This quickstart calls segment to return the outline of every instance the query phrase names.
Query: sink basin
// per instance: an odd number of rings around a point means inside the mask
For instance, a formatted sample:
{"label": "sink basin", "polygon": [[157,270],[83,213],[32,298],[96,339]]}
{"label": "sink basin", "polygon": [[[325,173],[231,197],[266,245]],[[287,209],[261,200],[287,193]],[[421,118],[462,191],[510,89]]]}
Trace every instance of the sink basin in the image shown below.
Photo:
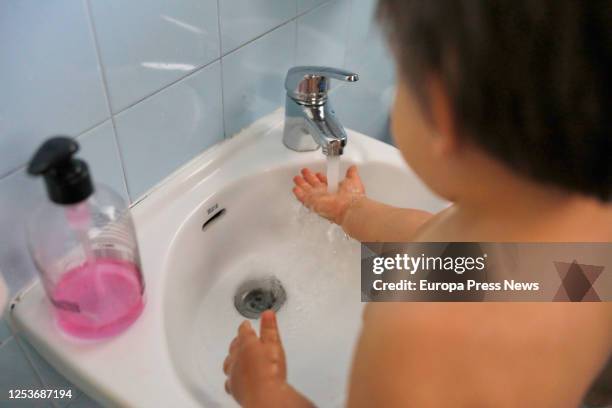
{"label": "sink basin", "polygon": [[[129,329],[117,337],[98,342],[87,342],[70,338],[55,327],[50,306],[39,283],[33,286],[16,300],[11,314],[15,324],[47,360],[70,380],[104,405],[135,407],[168,406],[193,407],[236,406],[224,392],[221,366],[231,340],[244,317],[235,308],[237,290],[246,282],[269,282],[272,277],[283,288],[286,299],[278,311],[278,319],[287,356],[289,381],[321,406],[340,406],[343,402],[353,348],[359,329],[363,305],[360,300],[359,243],[345,236],[340,228],[305,210],[291,195],[292,178],[305,165],[324,172],[326,163],[320,151],[301,153],[290,151],[282,145],[282,110],[260,120],[231,139],[203,153],[157,186],[132,208],[139,239],[146,287],[146,307],[140,319]],[[342,158],[342,172],[351,164],[358,164],[368,196],[391,204],[435,211],[446,205],[429,192],[406,166],[395,148],[348,129],[348,145]]]}

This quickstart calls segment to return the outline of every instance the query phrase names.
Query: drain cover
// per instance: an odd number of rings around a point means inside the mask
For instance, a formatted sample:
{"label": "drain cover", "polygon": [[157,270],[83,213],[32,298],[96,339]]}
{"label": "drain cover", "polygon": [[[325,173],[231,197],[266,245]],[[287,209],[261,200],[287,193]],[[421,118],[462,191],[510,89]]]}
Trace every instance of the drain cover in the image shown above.
{"label": "drain cover", "polygon": [[266,277],[268,278],[255,279],[244,282],[238,289],[234,297],[234,304],[238,312],[245,317],[256,320],[263,311],[270,309],[278,311],[284,303],[286,299],[286,294],[284,289],[279,280],[273,277]]}

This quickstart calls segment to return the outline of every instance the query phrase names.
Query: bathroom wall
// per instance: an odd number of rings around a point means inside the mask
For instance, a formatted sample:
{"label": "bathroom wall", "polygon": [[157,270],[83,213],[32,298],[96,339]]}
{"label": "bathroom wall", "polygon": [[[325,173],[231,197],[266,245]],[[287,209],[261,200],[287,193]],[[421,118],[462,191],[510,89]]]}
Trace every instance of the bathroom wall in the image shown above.
{"label": "bathroom wall", "polygon": [[[380,139],[388,140],[388,113],[393,91],[393,66],[372,16],[376,0],[184,0],[173,2],[158,0],[49,0],[45,1],[24,0],[0,2],[0,197],[0,268],[12,297],[29,284],[36,275],[24,242],[23,223],[37,203],[45,199],[41,180],[29,179],[24,168],[34,149],[47,137],[58,133],[76,136],[81,145],[83,157],[89,161],[95,178],[117,190],[132,203],[158,182],[199,153],[284,104],[284,75],[291,66],[302,64],[345,67],[361,74],[359,83],[339,85],[333,92],[336,112],[345,125]],[[67,387],[65,380],[41,359],[20,336],[9,329],[6,319],[0,319],[0,367],[11,367],[0,371],[0,406],[9,388]],[[91,406],[84,395],[69,406]]]}

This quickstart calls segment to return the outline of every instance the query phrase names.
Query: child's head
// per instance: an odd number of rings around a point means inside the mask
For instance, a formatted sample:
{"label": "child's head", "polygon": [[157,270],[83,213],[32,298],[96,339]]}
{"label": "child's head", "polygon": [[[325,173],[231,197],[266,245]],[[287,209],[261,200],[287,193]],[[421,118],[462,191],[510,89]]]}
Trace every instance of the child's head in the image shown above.
{"label": "child's head", "polygon": [[612,200],[612,79],[612,8],[607,0],[380,0],[379,13],[387,30],[397,62],[399,84],[393,116],[393,131],[398,146],[416,172],[438,193],[452,198],[451,184],[465,162],[479,153],[533,180],[604,200]]}

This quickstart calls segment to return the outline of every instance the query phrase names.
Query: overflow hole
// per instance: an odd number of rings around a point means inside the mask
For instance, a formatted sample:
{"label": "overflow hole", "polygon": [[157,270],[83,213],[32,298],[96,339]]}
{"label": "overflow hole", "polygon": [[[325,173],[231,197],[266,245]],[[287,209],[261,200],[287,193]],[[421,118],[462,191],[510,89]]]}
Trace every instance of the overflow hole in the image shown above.
{"label": "overflow hole", "polygon": [[211,217],[206,221],[204,223],[202,226],[202,231],[203,231],[207,228],[215,221],[225,214],[226,210],[225,207],[217,212]]}

